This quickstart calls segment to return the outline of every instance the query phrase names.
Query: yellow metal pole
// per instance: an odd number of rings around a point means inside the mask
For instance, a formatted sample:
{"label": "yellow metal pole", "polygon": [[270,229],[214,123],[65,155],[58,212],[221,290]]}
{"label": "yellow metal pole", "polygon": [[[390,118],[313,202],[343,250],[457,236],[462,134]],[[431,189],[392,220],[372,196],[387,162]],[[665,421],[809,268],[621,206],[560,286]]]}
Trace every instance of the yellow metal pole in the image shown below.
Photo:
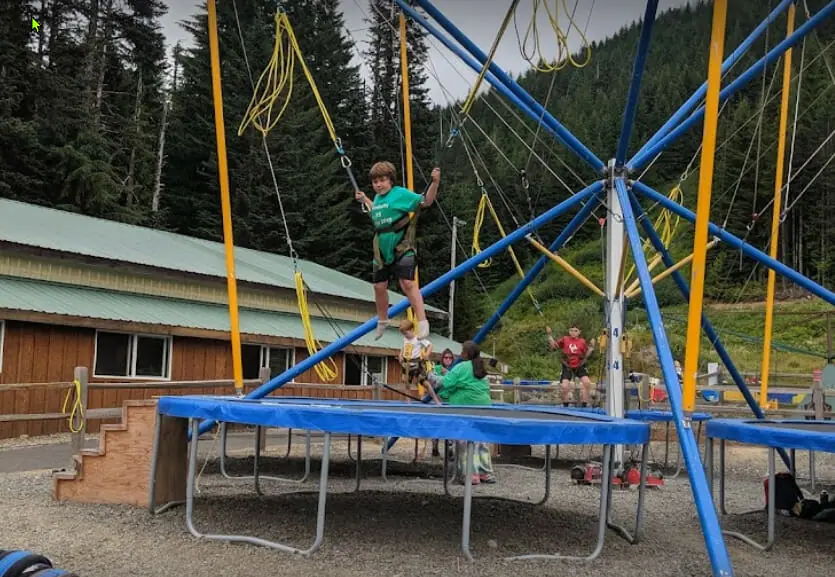
{"label": "yellow metal pole", "polygon": [[696,221],[695,225],[693,257],[691,271],[691,290],[686,337],[686,347],[683,380],[683,402],[685,412],[692,413],[695,405],[696,381],[698,370],[706,261],[710,205],[714,167],[721,82],[721,67],[723,56],[727,9],[727,0],[715,0],[713,8],[712,31],[711,35],[703,134]]}
{"label": "yellow metal pole", "polygon": [[[780,220],[782,209],[782,192],[788,118],[789,110],[789,96],[791,80],[792,50],[790,49],[785,52],[783,63],[783,78],[778,138],[778,147],[776,163],[775,190],[769,256],[776,259],[777,255]],[[765,325],[760,380],[760,406],[767,407],[769,373],[771,350],[771,341],[773,326],[773,310],[775,293],[776,275],[774,271],[769,268],[767,287]],[[787,16],[787,37],[793,33],[795,16],[795,3],[789,5]]]}
{"label": "yellow metal pole", "polygon": [[[409,77],[408,61],[407,22],[405,13],[401,10],[399,18],[400,55],[403,109],[404,129],[405,153],[406,186],[409,190],[414,191],[414,181],[410,102]],[[408,318],[416,322],[411,306],[407,311]],[[419,273],[416,266],[414,281],[419,284]]]}
{"label": "yellow metal pole", "polygon": [[[653,285],[671,275],[691,262],[694,255],[691,253],[690,255],[679,261],[669,268],[656,275],[652,280]],[[626,293],[626,298],[633,298],[641,293],[641,287],[639,286]],[[718,244],[719,239],[715,239],[707,245],[707,250],[711,249]]]}
{"label": "yellow metal pole", "polygon": [[[623,293],[627,295],[633,292],[637,289],[639,289],[640,279],[636,278],[627,288]],[[661,255],[656,255],[653,259],[648,265],[648,271],[651,272],[655,269],[662,259]],[[630,273],[626,277],[625,281],[631,276],[634,265],[631,270],[630,268]]]}
{"label": "yellow metal pole", "polygon": [[589,279],[560,256],[552,252],[546,247],[531,237],[528,237],[529,242],[536,248],[554,262],[559,265],[567,272],[584,285],[601,297],[605,297],[605,293],[599,288]]}
{"label": "yellow metal pole", "polygon": [[220,64],[215,0],[207,0],[209,41],[215,118],[216,141],[218,162],[218,172],[221,196],[223,230],[227,275],[227,284],[231,335],[234,387],[239,396],[243,394],[243,383],[241,349],[241,341],[239,325],[237,291],[235,273],[234,247],[230,195],[227,163]]}

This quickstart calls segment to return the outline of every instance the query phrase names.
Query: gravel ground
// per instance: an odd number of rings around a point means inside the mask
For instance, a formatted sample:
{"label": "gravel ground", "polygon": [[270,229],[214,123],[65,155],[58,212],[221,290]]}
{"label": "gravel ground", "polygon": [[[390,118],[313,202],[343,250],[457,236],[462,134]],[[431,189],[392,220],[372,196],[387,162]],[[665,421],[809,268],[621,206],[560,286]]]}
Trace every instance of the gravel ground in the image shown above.
{"label": "gravel ground", "polygon": [[[561,461],[554,470],[551,500],[542,508],[531,505],[543,494],[543,473],[515,468],[498,467],[499,484],[475,487],[476,495],[505,495],[529,504],[487,499],[474,502],[471,544],[476,561],[470,564],[460,555],[461,499],[444,497],[438,460],[428,459],[418,466],[390,463],[388,483],[379,478],[379,463],[371,460],[379,446],[365,443],[365,477],[360,494],[348,494],[354,484],[344,441],[334,442],[324,546],[307,560],[259,547],[197,540],[187,532],[182,506],[154,517],[137,508],[52,502],[49,471],[0,474],[0,518],[3,526],[0,548],[33,550],[49,557],[55,566],[74,571],[81,577],[146,576],[285,575],[295,577],[396,577],[432,575],[535,576],[546,574],[597,576],[710,575],[710,569],[686,476],[668,481],[664,488],[647,492],[643,541],[631,547],[609,530],[602,556],[591,564],[557,561],[504,561],[505,556],[529,552],[578,554],[589,551],[594,545],[598,498],[598,488],[572,486],[568,480],[568,465]],[[201,476],[194,520],[201,530],[246,533],[308,547],[315,531],[316,494],[286,494],[294,488],[263,480],[264,498],[255,497],[250,483],[221,478],[215,461],[208,462]],[[734,540],[727,540],[737,576],[830,576],[835,562],[835,526],[778,517],[778,541],[772,553],[761,553]],[[761,480],[767,463],[764,450],[735,447],[729,456],[728,505],[731,511],[750,509],[761,504]],[[613,500],[613,517],[628,527],[634,522],[637,491],[616,491]],[[765,514],[725,518],[724,525],[765,539]],[[302,470],[301,460],[282,460],[283,447],[268,450],[264,466],[288,475]],[[817,466],[820,479],[835,479],[835,456],[818,454]],[[561,459],[586,459],[589,449],[562,448]],[[249,459],[234,459],[232,473],[245,472]],[[396,453],[405,460],[411,453],[411,446],[401,442]],[[319,440],[314,440],[314,455],[320,454]],[[453,487],[453,494],[460,497],[463,488]],[[312,480],[318,479],[316,460]],[[304,489],[316,489],[311,481]],[[302,445],[294,443],[294,454]],[[656,457],[664,450],[656,446]]]}

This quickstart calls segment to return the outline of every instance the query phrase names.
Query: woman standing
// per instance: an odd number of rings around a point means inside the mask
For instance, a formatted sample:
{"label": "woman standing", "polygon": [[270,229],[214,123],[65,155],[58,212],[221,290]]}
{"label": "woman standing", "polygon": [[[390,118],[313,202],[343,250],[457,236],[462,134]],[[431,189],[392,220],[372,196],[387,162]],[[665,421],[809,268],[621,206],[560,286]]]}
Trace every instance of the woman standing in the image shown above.
{"label": "woman standing", "polygon": [[[454,354],[448,347],[442,352],[441,359],[441,363],[433,366],[433,371],[437,376],[441,378],[448,373],[450,367],[454,360]],[[432,442],[432,457],[440,457],[439,446],[439,440],[435,438]]]}
{"label": "woman standing", "polygon": [[[461,361],[444,376],[438,393],[440,398],[452,405],[475,406],[489,406],[492,402],[486,368],[478,344],[472,341],[467,341],[462,345]],[[490,456],[489,447],[483,443],[474,443],[472,484],[496,482]],[[467,442],[456,441],[456,482],[463,484],[466,472],[466,454]]]}

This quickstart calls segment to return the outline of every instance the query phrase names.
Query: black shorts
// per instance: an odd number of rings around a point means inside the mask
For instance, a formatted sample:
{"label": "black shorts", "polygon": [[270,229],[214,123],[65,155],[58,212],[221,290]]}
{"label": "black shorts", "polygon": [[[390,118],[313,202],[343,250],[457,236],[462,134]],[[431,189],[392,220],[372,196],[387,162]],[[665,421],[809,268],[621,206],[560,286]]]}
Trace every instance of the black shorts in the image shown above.
{"label": "black shorts", "polygon": [[570,381],[576,378],[589,377],[584,364],[578,367],[573,369],[567,366],[568,365],[563,365],[561,374],[560,381],[564,381],[566,380]]}
{"label": "black shorts", "polygon": [[372,274],[372,283],[388,282],[393,279],[400,280],[413,280],[417,264],[414,253],[408,253],[395,258],[393,263],[380,267],[374,266]]}

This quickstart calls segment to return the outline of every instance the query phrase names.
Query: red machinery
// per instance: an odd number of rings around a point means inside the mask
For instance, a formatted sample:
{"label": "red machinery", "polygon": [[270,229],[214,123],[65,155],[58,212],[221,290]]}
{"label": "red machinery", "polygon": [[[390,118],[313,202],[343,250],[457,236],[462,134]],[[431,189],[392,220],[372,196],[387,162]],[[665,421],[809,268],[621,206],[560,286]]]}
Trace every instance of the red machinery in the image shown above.
{"label": "red machinery", "polygon": [[[573,467],[570,474],[573,481],[580,485],[600,484],[602,477],[602,464],[597,462],[590,462],[582,466],[577,466]],[[627,465],[621,473],[613,477],[612,482],[615,487],[626,488],[640,485],[640,470],[639,466]],[[664,485],[663,474],[647,471],[646,487],[660,487]]]}

